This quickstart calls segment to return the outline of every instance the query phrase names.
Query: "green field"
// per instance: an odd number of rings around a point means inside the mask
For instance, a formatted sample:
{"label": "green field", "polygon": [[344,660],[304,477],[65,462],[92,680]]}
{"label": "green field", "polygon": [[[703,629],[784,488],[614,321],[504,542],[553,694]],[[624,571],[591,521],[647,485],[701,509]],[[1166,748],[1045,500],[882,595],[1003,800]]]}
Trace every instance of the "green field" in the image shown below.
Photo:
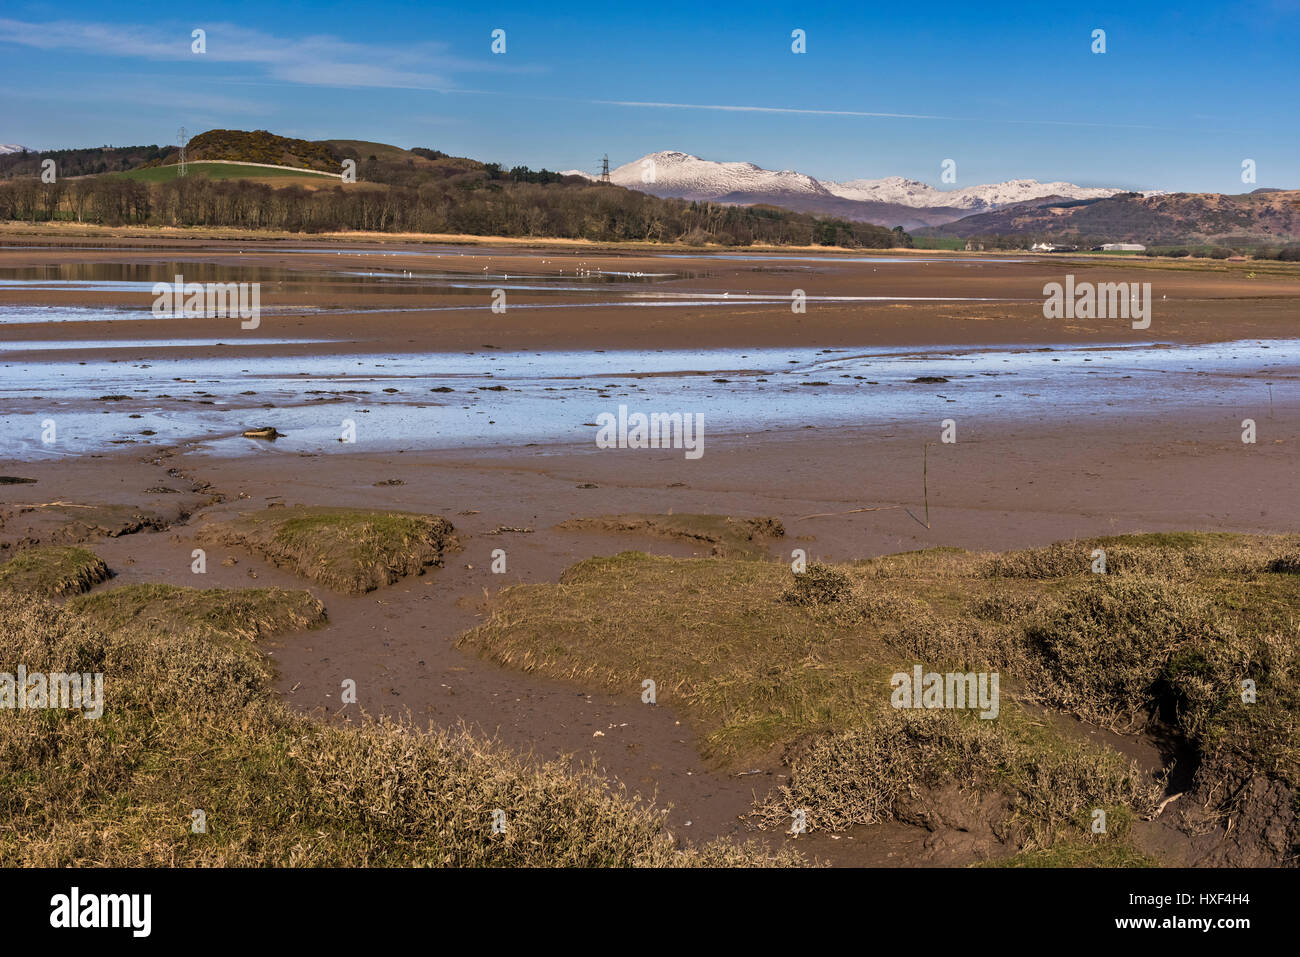
{"label": "green field", "polygon": [[[288,170],[253,165],[201,162],[187,163],[187,175],[198,176],[214,180],[243,179],[280,179],[309,177],[314,180],[334,178],[328,174],[310,170]],[[176,179],[179,167],[175,165],[142,168],[112,175],[143,182],[153,183],[166,182]]]}
{"label": "green field", "polygon": [[956,251],[964,250],[966,243],[966,239],[942,237],[920,237],[914,236],[912,246],[916,249],[949,250]]}

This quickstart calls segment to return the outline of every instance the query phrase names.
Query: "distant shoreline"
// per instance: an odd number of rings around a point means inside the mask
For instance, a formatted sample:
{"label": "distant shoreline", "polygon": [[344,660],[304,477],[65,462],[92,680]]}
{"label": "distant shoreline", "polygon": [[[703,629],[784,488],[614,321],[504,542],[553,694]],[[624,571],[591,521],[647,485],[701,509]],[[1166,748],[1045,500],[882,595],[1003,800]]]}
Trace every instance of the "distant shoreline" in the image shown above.
{"label": "distant shoreline", "polygon": [[870,247],[770,245],[730,246],[720,244],[692,245],[681,243],[639,241],[598,241],[557,237],[519,237],[458,234],[363,232],[331,232],[313,233],[264,230],[243,230],[220,227],[181,227],[147,226],[113,227],[91,224],[6,221],[0,223],[0,238],[29,235],[63,238],[221,239],[367,242],[376,244],[399,243],[541,247],[573,247],[587,249],[669,250],[698,253],[702,251],[813,252],[870,254],[955,255],[954,251],[917,249],[908,247],[879,248]]}
{"label": "distant shoreline", "polygon": [[601,241],[556,237],[520,237],[461,234],[361,232],[324,232],[318,233],[246,230],[220,227],[110,226],[68,223],[30,223],[13,220],[0,222],[0,249],[14,239],[33,238],[79,242],[89,240],[224,241],[296,242],[329,244],[343,242],[372,245],[378,248],[390,245],[444,245],[495,248],[506,247],[592,251],[667,252],[706,256],[719,253],[739,255],[783,253],[931,258],[983,259],[1013,256],[1018,259],[1066,263],[1073,260],[1099,261],[1126,268],[1167,269],[1218,272],[1263,270],[1289,277],[1300,275],[1296,265],[1275,260],[1232,261],[1090,252],[1042,253],[1025,250],[993,250],[975,251],[902,247],[879,248],[813,245],[779,245],[757,244],[742,246],[639,241]]}

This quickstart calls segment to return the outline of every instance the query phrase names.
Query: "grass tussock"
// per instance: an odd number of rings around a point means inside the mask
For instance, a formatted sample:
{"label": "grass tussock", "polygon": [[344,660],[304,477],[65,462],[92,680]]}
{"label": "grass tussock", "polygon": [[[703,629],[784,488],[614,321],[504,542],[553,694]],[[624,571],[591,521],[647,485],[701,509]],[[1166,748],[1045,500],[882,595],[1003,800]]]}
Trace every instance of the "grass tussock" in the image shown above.
{"label": "grass tussock", "polygon": [[95,585],[108,579],[112,573],[101,558],[89,550],[75,547],[44,546],[31,548],[20,552],[0,567],[0,588],[29,592],[48,597],[62,597],[86,592]]}
{"label": "grass tussock", "polygon": [[860,680],[861,663],[841,660],[831,624],[811,619],[807,610],[778,600],[792,578],[788,566],[746,560],[678,559],[627,551],[616,556],[590,559],[566,569],[558,584],[519,585],[502,591],[487,624],[463,635],[459,641],[506,665],[586,684],[594,682],[639,695],[643,679],[656,680],[659,701],[684,706],[707,732],[706,751],[725,763],[741,763],[795,736],[824,728],[834,712],[851,715],[859,699],[849,685]]}
{"label": "grass tussock", "polygon": [[[1022,703],[1044,706],[1126,733],[1159,719],[1196,757],[1195,789],[1203,804],[1226,815],[1252,780],[1268,780],[1294,794],[1300,786],[1300,580],[1288,571],[1298,538],[1188,534],[1093,539],[996,557],[940,548],[833,566],[804,581],[776,563],[710,559],[684,560],[631,553],[577,563],[554,585],[517,586],[498,593],[486,623],[462,636],[461,642],[504,664],[635,694],[646,677],[656,680],[660,701],[680,709],[701,734],[706,755],[731,768],[781,753],[792,757],[791,801],[804,802],[810,819],[835,828],[894,815],[899,787],[932,788],[940,778],[967,775],[976,791],[996,790],[1008,803],[1008,832],[1024,847],[1088,833],[1076,815],[1086,805],[1125,808],[1129,814],[1145,813],[1158,780],[1140,775],[1103,745],[1065,743],[1042,734],[1026,734]],[[964,724],[889,708],[889,676],[916,663],[934,671],[999,672],[1004,710],[998,719]],[[1092,572],[1092,551],[1107,550],[1107,575]]]}
{"label": "grass tussock", "polygon": [[[1103,573],[1092,569],[1104,560],[1104,574],[1186,579],[1215,574],[1249,574],[1270,570],[1266,566],[1278,560],[1279,541],[1226,533],[1158,533],[1098,538],[991,556],[979,568],[987,577],[1045,579]],[[1292,536],[1292,544],[1300,544],[1300,536]]]}
{"label": "grass tussock", "polygon": [[974,866],[1009,868],[1102,868],[1106,869],[1129,868],[1151,868],[1161,866],[1159,861],[1137,850],[1123,840],[1101,838],[1092,840],[1059,840],[1051,848],[1035,848],[1026,850],[1004,859],[981,862]]}
{"label": "grass tussock", "polygon": [[794,584],[781,594],[781,601],[803,606],[828,604],[843,601],[850,596],[852,589],[848,576],[827,564],[815,562],[808,565],[804,571],[795,575]]}
{"label": "grass tussock", "polygon": [[[220,628],[197,609],[173,614],[179,627],[137,627],[139,617],[119,612],[142,603],[119,601],[79,614],[34,596],[0,593],[0,663],[24,662],[30,670],[104,672],[104,715],[89,721],[76,711],[24,710],[4,713],[0,732],[0,866],[660,866],[793,864],[799,859],[727,842],[680,850],[656,812],[610,788],[594,773],[573,773],[560,763],[533,765],[462,733],[424,733],[388,720],[351,727],[326,726],[289,711],[271,694],[267,664],[239,631]],[[206,834],[191,831],[193,810],[206,813]],[[505,833],[493,833],[493,810],[505,811]]]}
{"label": "grass tussock", "polygon": [[246,514],[233,521],[206,525],[200,532],[202,540],[243,547],[310,580],[344,593],[362,594],[443,563],[445,553],[459,549],[452,524],[443,517],[417,514],[300,506]]}
{"label": "grass tussock", "polygon": [[277,588],[237,589],[203,589],[157,584],[136,584],[107,590],[74,599],[67,607],[84,620],[104,630],[184,636],[206,641],[227,640],[256,641],[278,633],[299,630],[323,624],[326,619],[325,606],[307,591],[289,591]]}
{"label": "grass tussock", "polygon": [[981,861],[973,866],[1009,868],[1150,868],[1162,866],[1161,861],[1135,846],[1134,835],[1135,817],[1129,809],[1122,806],[1102,807],[1106,814],[1104,831],[1096,834],[1091,827],[1093,810],[1087,812],[1089,827],[1061,832],[1049,846],[1034,841],[1013,855]]}
{"label": "grass tussock", "polygon": [[[810,826],[830,830],[897,819],[923,824],[936,823],[917,816],[916,796],[955,787],[965,799],[965,814],[977,813],[999,838],[1020,847],[1049,846],[1060,831],[1074,838],[1085,834],[1094,808],[1124,809],[1119,814],[1151,811],[1163,785],[1114,752],[1063,738],[1014,709],[995,722],[952,711],[902,711],[890,713],[849,731],[817,738],[793,763],[790,780],[761,803],[754,814],[769,826],[778,827],[789,821],[794,810],[805,809]],[[960,809],[941,811],[956,826],[965,826]],[[996,802],[980,801],[980,795],[997,795]]]}
{"label": "grass tussock", "polygon": [[711,556],[734,558],[759,558],[767,555],[767,541],[785,536],[784,526],[778,519],[766,517],[744,519],[712,514],[625,514],[568,520],[560,524],[557,528],[621,532],[652,536],[709,547]]}

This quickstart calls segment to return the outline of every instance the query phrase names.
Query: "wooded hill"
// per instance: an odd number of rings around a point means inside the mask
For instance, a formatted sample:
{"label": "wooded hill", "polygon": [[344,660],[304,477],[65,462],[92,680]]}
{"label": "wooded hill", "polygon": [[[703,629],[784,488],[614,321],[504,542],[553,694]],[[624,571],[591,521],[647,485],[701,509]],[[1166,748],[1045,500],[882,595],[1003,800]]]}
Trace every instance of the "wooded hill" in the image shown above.
{"label": "wooded hill", "polygon": [[[339,157],[327,144],[278,136],[267,131],[211,130],[193,137],[186,146],[186,161],[218,160],[279,165],[335,173],[339,172]],[[171,147],[164,156],[146,165],[168,165],[178,162],[179,148]]]}
{"label": "wooded hill", "polygon": [[[156,183],[107,174],[72,180],[62,167],[56,184],[39,183],[39,160],[32,161],[30,170],[0,183],[0,218],[32,221],[69,220],[110,225],[204,226],[315,232],[352,230],[691,243],[814,245],[885,248],[911,245],[905,231],[768,207],[747,207],[664,199],[610,185],[521,166],[510,169],[425,148],[407,150],[385,144],[349,140],[303,141],[260,131],[213,130],[193,138],[187,146],[187,161],[200,164],[207,159],[271,164],[324,172],[341,172],[345,158],[356,161],[357,184],[324,181],[320,187],[189,176]],[[177,150],[173,146],[141,160],[136,169],[174,164]],[[93,151],[86,151],[85,165],[93,165]]]}
{"label": "wooded hill", "polygon": [[1149,245],[1188,244],[1216,244],[1226,246],[1247,246],[1300,240],[1300,191],[1260,190],[1240,195],[1178,193],[1147,196],[1128,192],[1105,199],[1070,201],[1043,206],[1023,205],[972,216],[942,226],[917,230],[917,236],[942,236],[979,239],[1013,238],[1018,246],[1040,241],[1089,245],[1107,242],[1135,242]]}

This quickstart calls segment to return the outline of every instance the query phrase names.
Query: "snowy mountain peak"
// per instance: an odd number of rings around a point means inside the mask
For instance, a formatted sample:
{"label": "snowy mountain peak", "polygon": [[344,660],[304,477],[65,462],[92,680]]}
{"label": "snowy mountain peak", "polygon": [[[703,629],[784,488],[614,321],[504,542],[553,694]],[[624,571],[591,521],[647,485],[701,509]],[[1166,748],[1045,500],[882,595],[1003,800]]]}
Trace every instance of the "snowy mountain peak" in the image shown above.
{"label": "snowy mountain peak", "polygon": [[943,191],[923,182],[896,176],[874,179],[855,179],[843,182],[821,181],[795,170],[770,171],[750,162],[723,162],[707,160],[683,151],[667,150],[647,154],[612,171],[611,180],[616,184],[664,197],[735,202],[779,202],[783,199],[843,200],[888,204],[920,209],[952,208],[968,211],[985,211],[1052,196],[1074,199],[1104,198],[1123,191],[1119,189],[1081,187],[1062,182],[1041,183],[1033,179],[1020,179]]}
{"label": "snowy mountain peak", "polygon": [[0,155],[18,153],[31,152],[27,147],[15,144],[0,144]]}
{"label": "snowy mountain peak", "polygon": [[985,211],[1051,196],[1059,196],[1071,199],[1092,199],[1109,197],[1123,191],[1119,189],[1079,187],[1065,182],[1041,183],[1033,179],[1010,180],[1002,183],[972,186],[954,190],[943,191],[917,181],[891,177],[879,180],[858,180],[825,184],[834,194],[848,199],[892,203],[918,208],[952,207],[957,209]]}
{"label": "snowy mountain peak", "polygon": [[825,186],[812,177],[792,170],[770,171],[749,162],[719,162],[707,160],[684,152],[671,150],[651,153],[611,171],[611,180],[616,184],[652,193],[659,196],[703,200],[727,198],[733,201],[739,201],[734,195],[779,193],[830,196]]}
{"label": "snowy mountain peak", "polygon": [[[1088,188],[1064,182],[1043,183],[1031,178],[942,190],[921,181],[896,176],[874,179],[854,179],[841,182],[822,181],[796,170],[767,170],[751,162],[719,162],[676,150],[649,153],[611,171],[612,183],[660,197],[743,205],[768,204],[799,211],[911,228],[944,224],[970,215],[1051,198],[1078,199],[1102,199],[1125,191],[1117,188]],[[564,173],[594,181],[600,177],[580,170],[569,170]]]}

